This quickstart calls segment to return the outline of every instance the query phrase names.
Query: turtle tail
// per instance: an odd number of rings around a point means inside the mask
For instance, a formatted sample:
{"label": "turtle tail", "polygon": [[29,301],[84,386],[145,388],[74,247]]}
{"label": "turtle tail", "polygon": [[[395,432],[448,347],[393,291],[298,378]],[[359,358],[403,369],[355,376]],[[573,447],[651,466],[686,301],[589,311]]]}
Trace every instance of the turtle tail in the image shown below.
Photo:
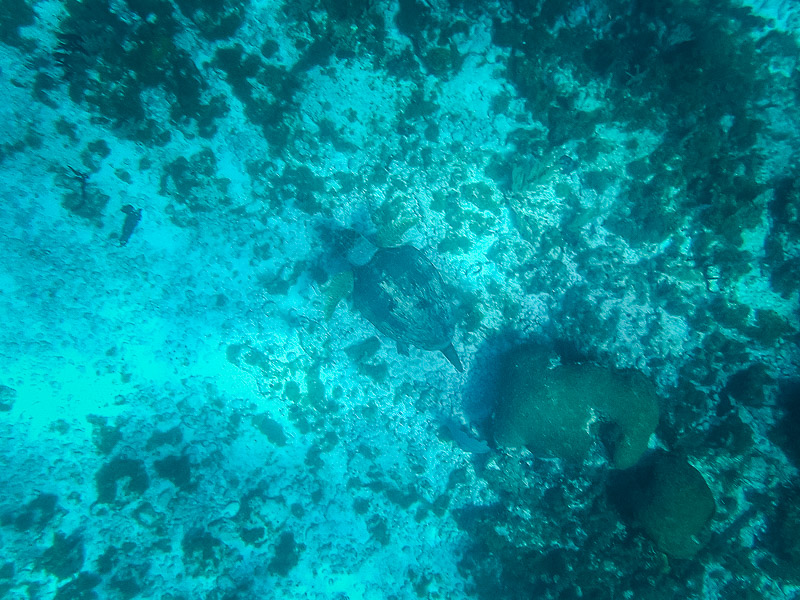
{"label": "turtle tail", "polygon": [[450,344],[441,350],[443,354],[448,360],[456,369],[460,373],[464,371],[463,366],[452,344]]}

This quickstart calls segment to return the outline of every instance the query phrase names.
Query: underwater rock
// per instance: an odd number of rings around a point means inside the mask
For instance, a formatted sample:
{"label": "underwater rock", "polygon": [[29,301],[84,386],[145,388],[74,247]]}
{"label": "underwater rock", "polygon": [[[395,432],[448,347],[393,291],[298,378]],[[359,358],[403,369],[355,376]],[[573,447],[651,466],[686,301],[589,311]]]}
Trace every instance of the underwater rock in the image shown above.
{"label": "underwater rock", "polygon": [[800,580],[800,486],[794,484],[780,490],[774,510],[768,521],[767,533],[764,537],[765,544],[770,549],[777,560],[775,568],[787,571],[788,565],[793,565],[796,579]]}
{"label": "underwater rock", "polygon": [[366,264],[355,269],[353,294],[354,306],[383,334],[397,341],[399,349],[409,344],[427,351],[441,351],[460,373],[464,369],[451,341],[454,333],[455,323],[449,300],[445,293],[443,279],[431,262],[416,248],[406,245],[400,247],[379,249]]}
{"label": "underwater rock", "polygon": [[550,366],[551,355],[546,349],[535,346],[526,346],[512,351],[504,361],[501,393],[494,414],[495,441],[501,446],[510,447],[525,446],[536,455],[560,458],[573,462],[582,462],[598,435],[609,450],[611,461],[616,468],[625,469],[635,464],[647,448],[648,441],[658,422],[658,408],[656,392],[652,383],[638,372],[620,373],[591,364],[577,364]]}
{"label": "underwater rock", "polygon": [[715,511],[715,502],[711,491],[702,475],[682,456],[660,452],[651,456],[640,465],[623,475],[615,482],[612,497],[616,496],[617,503],[622,504],[623,512],[636,523],[642,527],[649,538],[653,540],[663,552],[674,558],[692,558],[704,545],[710,535],[707,526]]}
{"label": "underwater rock", "polygon": [[52,546],[46,549],[42,555],[39,566],[60,580],[69,578],[80,571],[85,561],[86,553],[84,539],[80,531],[76,531],[68,536],[61,532],[55,532]]}

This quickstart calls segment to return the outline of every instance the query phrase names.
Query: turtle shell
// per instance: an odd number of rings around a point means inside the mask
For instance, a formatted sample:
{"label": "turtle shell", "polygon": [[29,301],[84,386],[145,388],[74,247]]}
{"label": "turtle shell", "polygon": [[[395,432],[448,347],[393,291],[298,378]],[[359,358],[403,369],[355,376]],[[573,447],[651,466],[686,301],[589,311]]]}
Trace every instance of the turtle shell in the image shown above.
{"label": "turtle shell", "polygon": [[423,253],[411,246],[378,249],[367,264],[354,270],[353,302],[355,306],[380,332],[402,344],[411,344],[421,349],[443,351],[452,363],[455,353],[451,346],[454,329],[454,318],[441,275]]}

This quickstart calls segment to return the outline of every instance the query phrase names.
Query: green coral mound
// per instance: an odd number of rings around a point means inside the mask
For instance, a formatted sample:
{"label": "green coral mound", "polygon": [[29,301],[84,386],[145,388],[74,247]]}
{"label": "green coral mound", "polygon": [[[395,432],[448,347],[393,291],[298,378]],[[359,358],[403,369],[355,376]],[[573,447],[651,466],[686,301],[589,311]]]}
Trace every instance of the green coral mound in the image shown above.
{"label": "green coral mound", "polygon": [[576,364],[551,366],[551,354],[541,347],[527,346],[512,351],[506,358],[503,369],[503,386],[494,417],[495,439],[499,445],[507,447],[525,446],[536,455],[559,458],[572,462],[582,462],[598,435],[609,448],[613,465],[621,469],[633,466],[644,452],[658,421],[657,395],[653,384],[638,372],[620,373],[591,364]]}
{"label": "green coral mound", "polygon": [[674,558],[691,558],[703,547],[708,536],[707,525],[715,511],[715,503],[712,493],[701,474],[682,457],[660,452],[643,469],[637,469],[636,480],[625,486],[625,492],[631,505],[633,515],[638,523],[663,552]]}

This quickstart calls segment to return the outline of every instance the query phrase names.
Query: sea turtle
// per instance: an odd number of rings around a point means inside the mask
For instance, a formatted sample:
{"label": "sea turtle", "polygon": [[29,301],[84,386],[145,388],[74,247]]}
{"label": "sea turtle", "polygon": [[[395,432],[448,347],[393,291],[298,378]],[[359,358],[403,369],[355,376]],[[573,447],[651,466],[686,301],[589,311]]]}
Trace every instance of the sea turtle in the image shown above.
{"label": "sea turtle", "polygon": [[459,372],[463,372],[463,367],[451,341],[453,336],[455,322],[440,273],[421,251],[409,245],[377,249],[368,262],[354,269],[353,304],[381,333],[397,341],[401,353],[410,345],[426,350],[441,351]]}
{"label": "sea turtle", "polygon": [[441,351],[460,373],[464,369],[451,342],[454,331],[454,318],[441,275],[421,251],[409,245],[385,248],[379,248],[364,235],[330,220],[324,220],[316,224],[318,234],[326,250],[320,257],[320,267],[329,274],[324,311],[326,320],[331,318],[339,301],[352,292],[353,304],[380,332],[396,341],[400,352],[405,353],[409,344],[424,350]]}

